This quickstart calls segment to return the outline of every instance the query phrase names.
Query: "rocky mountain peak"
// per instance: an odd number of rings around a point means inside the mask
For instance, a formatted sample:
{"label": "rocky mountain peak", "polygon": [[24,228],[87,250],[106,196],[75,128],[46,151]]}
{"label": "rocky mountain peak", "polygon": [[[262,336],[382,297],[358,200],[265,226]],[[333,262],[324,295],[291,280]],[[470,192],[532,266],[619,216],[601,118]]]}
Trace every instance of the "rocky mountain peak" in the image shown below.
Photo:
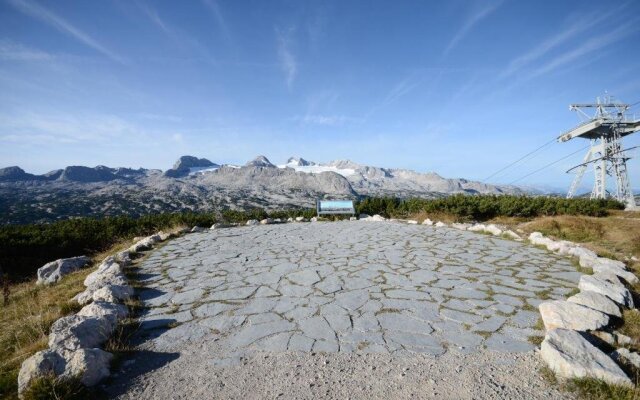
{"label": "rocky mountain peak", "polygon": [[318,165],[314,162],[310,161],[304,159],[300,157],[290,157],[287,161],[287,165],[294,166],[311,166]]}
{"label": "rocky mountain peak", "polygon": [[245,166],[250,167],[263,167],[276,168],[276,166],[269,161],[265,156],[261,155],[260,155],[251,161],[245,164]]}
{"label": "rocky mountain peak", "polygon": [[193,169],[198,168],[218,167],[220,166],[204,158],[199,158],[192,156],[186,155],[179,158],[172,168],[164,172],[164,176],[168,177],[177,178],[187,176]]}
{"label": "rocky mountain peak", "polygon": [[213,167],[217,165],[207,159],[203,158],[199,158],[192,156],[186,155],[180,157],[176,162],[173,167],[174,170],[186,169],[196,167]]}

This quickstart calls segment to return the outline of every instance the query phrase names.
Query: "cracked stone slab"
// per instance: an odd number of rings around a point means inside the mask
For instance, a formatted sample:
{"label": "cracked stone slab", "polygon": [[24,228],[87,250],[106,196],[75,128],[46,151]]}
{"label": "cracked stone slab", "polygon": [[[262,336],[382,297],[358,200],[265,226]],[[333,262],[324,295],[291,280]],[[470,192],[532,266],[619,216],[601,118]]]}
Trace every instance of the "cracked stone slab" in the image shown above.
{"label": "cracked stone slab", "polygon": [[484,349],[497,352],[521,352],[533,349],[526,339],[536,321],[536,313],[523,308],[541,304],[538,294],[543,290],[551,299],[571,291],[577,284],[575,268],[567,260],[521,243],[451,229],[393,223],[370,224],[357,222],[330,224],[278,224],[240,227],[184,236],[151,253],[140,264],[140,282],[147,286],[138,292],[145,307],[142,331],[153,334],[148,346],[177,352],[189,342],[200,341],[205,349],[211,343],[218,343],[225,351],[210,362],[215,365],[234,365],[253,351],[275,352],[368,353],[388,353],[400,356],[411,353],[439,355],[449,350],[466,354]]}

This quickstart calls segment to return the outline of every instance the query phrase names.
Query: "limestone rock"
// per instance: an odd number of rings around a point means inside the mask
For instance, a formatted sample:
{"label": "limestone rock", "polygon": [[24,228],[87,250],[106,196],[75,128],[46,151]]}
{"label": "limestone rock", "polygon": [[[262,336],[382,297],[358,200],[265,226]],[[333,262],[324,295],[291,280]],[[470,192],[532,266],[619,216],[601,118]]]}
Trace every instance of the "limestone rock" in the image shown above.
{"label": "limestone rock", "polygon": [[316,222],[318,221],[318,217],[312,217],[310,220],[310,222]]}
{"label": "limestone rock", "polygon": [[62,377],[78,377],[81,383],[88,387],[94,386],[110,374],[109,369],[113,355],[98,348],[83,349],[85,348],[65,354],[66,364]]}
{"label": "limestone rock", "polygon": [[109,302],[99,301],[94,301],[94,302],[82,308],[77,314],[79,316],[99,318],[104,318],[108,320],[111,325],[115,327],[118,322],[128,316],[128,310],[126,306]]}
{"label": "limestone rock", "polygon": [[70,258],[61,259],[48,263],[37,270],[37,284],[52,284],[58,282],[62,277],[74,272],[90,263],[90,258],[83,256]]}
{"label": "limestone rock", "polygon": [[353,216],[349,218],[349,221],[356,221],[358,218],[354,216]]}
{"label": "limestone rock", "polygon": [[[626,267],[620,267],[615,264],[599,261],[592,265],[593,272],[597,274],[612,274],[618,277],[623,279],[630,284],[635,284],[640,281],[636,275],[631,272],[626,270]],[[598,260],[607,260],[602,258]]]}
{"label": "limestone rock", "polygon": [[128,285],[106,285],[101,288],[94,291],[92,297],[93,301],[103,301],[113,303],[120,303],[130,299],[134,292],[133,288]]}
{"label": "limestone rock", "polygon": [[611,353],[610,356],[616,361],[620,364],[627,364],[631,365],[635,368],[640,370],[640,355],[637,353],[629,351],[627,348],[619,348]]}
{"label": "limestone rock", "polygon": [[445,227],[446,225],[446,224],[440,221],[439,221],[435,223],[435,226],[438,227]]}
{"label": "limestone rock", "polygon": [[252,220],[248,220],[246,223],[246,226],[255,226],[260,224],[261,223],[257,220],[253,219]]}
{"label": "limestone rock", "polygon": [[124,250],[122,251],[117,253],[114,258],[120,265],[120,266],[124,267],[130,265],[132,261],[130,257],[130,253],[129,250]]}
{"label": "limestone rock", "polygon": [[511,230],[507,230],[503,232],[503,235],[511,239],[518,241],[522,240],[522,238],[516,233]]}
{"label": "limestone rock", "polygon": [[488,232],[495,236],[499,236],[504,232],[499,227],[494,224],[490,224],[485,227],[485,232]]}
{"label": "limestone rock", "polygon": [[303,216],[299,216],[295,218],[295,221],[298,222],[306,222],[306,218],[302,217]]}
{"label": "limestone rock", "polygon": [[166,233],[162,231],[161,231],[157,233],[161,242],[168,240],[173,235],[170,233]]}
{"label": "limestone rock", "polygon": [[609,317],[605,314],[595,310],[572,302],[556,300],[542,303],[539,306],[540,313],[546,329],[551,330],[557,328],[569,329],[581,331],[593,330],[597,330],[609,324]]}
{"label": "limestone rock", "polygon": [[106,341],[112,332],[113,327],[107,319],[102,319],[77,315],[70,315],[59,319],[53,323],[50,329],[49,340],[48,342],[50,349],[55,350],[61,349],[74,350],[81,348],[90,348],[97,347]]}
{"label": "limestone rock", "polygon": [[414,220],[407,220],[407,224],[413,225],[417,225],[418,223],[418,221]]}
{"label": "limestone rock", "polygon": [[156,234],[144,238],[138,241],[128,249],[132,253],[136,253],[142,251],[147,250],[153,247],[153,245],[160,241],[160,236]]}
{"label": "limestone rock", "polygon": [[609,315],[615,316],[621,318],[622,316],[619,306],[603,294],[591,291],[583,291],[567,299],[567,301],[582,305]]}
{"label": "limestone rock", "polygon": [[619,283],[617,284],[609,279],[608,280],[606,275],[600,274],[594,275],[581,275],[579,283],[579,289],[582,291],[593,291],[606,296],[615,302],[623,306],[631,308],[633,307],[633,300],[630,291]]}
{"label": "limestone rock", "polygon": [[263,225],[272,224],[274,223],[273,219],[269,218],[264,218],[266,219],[261,220],[259,223]]}
{"label": "limestone rock", "polygon": [[486,228],[487,227],[483,224],[475,224],[466,229],[473,232],[484,232]]}
{"label": "limestone rock", "polygon": [[454,223],[450,225],[452,226],[450,227],[461,230],[466,230],[471,226],[470,224],[458,223]]}
{"label": "limestone rock", "polygon": [[555,329],[547,332],[546,336],[541,346],[541,357],[555,373],[564,378],[594,377],[609,383],[632,387],[632,382],[614,361],[608,356],[590,343],[581,333],[566,329]]}
{"label": "limestone rock", "polygon": [[215,223],[209,228],[212,230],[219,229],[228,228],[232,226],[231,224],[223,223]]}
{"label": "limestone rock", "polygon": [[59,354],[51,350],[44,350],[36,353],[24,361],[21,366],[18,377],[18,393],[21,394],[27,389],[32,380],[49,375],[59,376],[64,371],[65,361]]}
{"label": "limestone rock", "polygon": [[576,245],[571,249],[570,254],[571,255],[575,257],[581,258],[586,257],[595,258],[597,257],[596,253],[590,250],[580,246]]}
{"label": "limestone rock", "polygon": [[117,263],[114,257],[107,257],[99,266],[96,271],[93,272],[86,277],[84,281],[84,285],[88,287],[91,286],[102,285],[111,278],[116,276],[123,275],[123,270],[119,263]]}
{"label": "limestone rock", "polygon": [[430,226],[434,224],[432,220],[428,218],[426,219],[421,223],[424,225],[430,225]]}

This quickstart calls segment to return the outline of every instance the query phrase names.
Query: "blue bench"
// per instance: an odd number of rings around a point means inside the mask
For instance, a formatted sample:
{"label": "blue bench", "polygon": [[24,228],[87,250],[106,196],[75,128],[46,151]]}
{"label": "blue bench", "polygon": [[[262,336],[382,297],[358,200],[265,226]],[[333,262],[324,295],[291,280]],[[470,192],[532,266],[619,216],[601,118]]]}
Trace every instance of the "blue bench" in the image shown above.
{"label": "blue bench", "polygon": [[353,201],[349,200],[319,200],[316,202],[317,216],[324,215],[346,214],[355,215],[355,209]]}

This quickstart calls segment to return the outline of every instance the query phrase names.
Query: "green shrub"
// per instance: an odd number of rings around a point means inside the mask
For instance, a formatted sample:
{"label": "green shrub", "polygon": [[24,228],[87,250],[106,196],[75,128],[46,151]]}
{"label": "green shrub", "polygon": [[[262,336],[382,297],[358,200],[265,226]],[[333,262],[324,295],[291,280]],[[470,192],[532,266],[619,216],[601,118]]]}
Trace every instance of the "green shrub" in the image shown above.
{"label": "green shrub", "polygon": [[598,217],[607,216],[607,210],[614,209],[623,209],[624,205],[616,201],[612,200],[569,199],[550,197],[538,197],[499,195],[484,195],[472,196],[461,194],[437,199],[426,199],[412,198],[408,199],[388,198],[364,198],[358,202],[356,208],[359,213],[378,214],[388,217],[403,217],[421,212],[432,213],[444,213],[451,214],[462,220],[471,220],[482,221],[501,216],[510,217],[525,217],[530,218],[540,216],[569,215],[582,215]]}

